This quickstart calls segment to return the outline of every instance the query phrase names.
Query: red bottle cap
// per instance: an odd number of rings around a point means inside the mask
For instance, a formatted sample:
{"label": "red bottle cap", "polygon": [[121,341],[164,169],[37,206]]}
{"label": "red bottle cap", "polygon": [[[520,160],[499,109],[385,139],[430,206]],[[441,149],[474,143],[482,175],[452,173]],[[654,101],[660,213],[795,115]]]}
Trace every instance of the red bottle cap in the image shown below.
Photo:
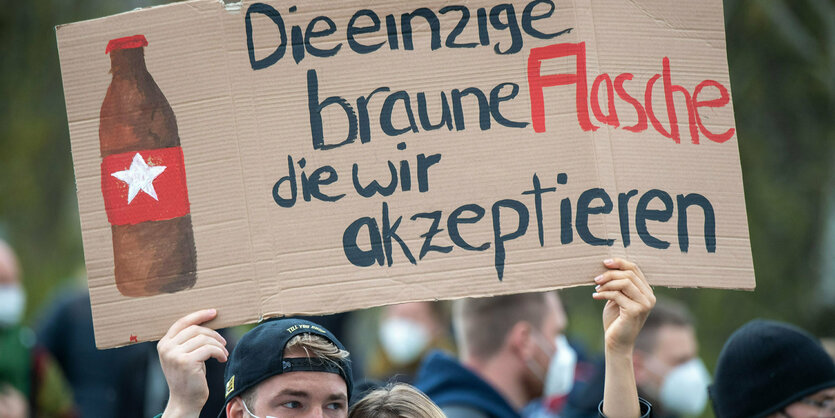
{"label": "red bottle cap", "polygon": [[144,47],[148,45],[148,42],[144,36],[140,34],[141,35],[137,35],[110,40],[106,48],[106,54],[113,50],[119,50],[124,49]]}

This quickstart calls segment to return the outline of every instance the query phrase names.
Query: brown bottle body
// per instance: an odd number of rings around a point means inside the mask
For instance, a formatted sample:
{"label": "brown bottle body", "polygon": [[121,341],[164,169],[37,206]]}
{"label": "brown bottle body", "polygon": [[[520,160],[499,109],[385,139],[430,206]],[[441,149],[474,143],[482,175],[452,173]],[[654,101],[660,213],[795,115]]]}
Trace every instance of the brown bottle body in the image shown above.
{"label": "brown bottle body", "polygon": [[[99,133],[101,158],[122,153],[180,146],[176,119],[171,107],[145,66],[143,47],[110,51],[112,79],[101,108]],[[190,213],[180,217],[166,220],[141,222],[133,225],[111,225],[113,241],[116,285],[121,294],[132,297],[171,293],[193,287],[196,280],[196,254]]]}

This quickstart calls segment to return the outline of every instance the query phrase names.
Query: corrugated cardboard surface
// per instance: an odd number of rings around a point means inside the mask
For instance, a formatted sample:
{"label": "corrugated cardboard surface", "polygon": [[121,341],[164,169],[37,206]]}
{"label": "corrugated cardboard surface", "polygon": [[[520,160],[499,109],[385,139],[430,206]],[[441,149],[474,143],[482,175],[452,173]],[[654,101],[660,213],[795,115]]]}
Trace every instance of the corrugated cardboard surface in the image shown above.
{"label": "corrugated cardboard surface", "polygon": [[[620,128],[607,127],[588,112],[598,131],[582,131],[577,118],[574,85],[544,88],[546,132],[533,132],[527,70],[530,49],[561,43],[586,43],[588,91],[598,74],[633,74],[623,87],[643,105],[647,80],[662,72],[662,58],[669,57],[672,82],[691,92],[704,80],[714,80],[729,90],[721,1],[579,0],[557,3],[553,16],[533,23],[542,32],[571,31],[548,41],[521,32],[522,48],[516,54],[496,54],[512,45],[508,32],[489,26],[490,46],[451,49],[445,43],[461,12],[438,13],[448,2],[266,2],[282,14],[288,38],[296,24],[303,30],[316,15],[333,19],[337,33],[311,42],[321,49],[343,44],[335,56],[324,58],[307,55],[296,64],[289,44],[283,58],[268,68],[253,71],[248,56],[244,18],[252,1],[231,12],[215,0],[197,0],[61,26],[57,30],[97,344],[103,348],[159,338],[176,318],[199,308],[219,308],[213,327],[229,326],[276,315],[329,313],[400,302],[500,294],[590,284],[606,257],[624,256],[638,263],[653,285],[753,289],[755,285],[749,243],[736,136],[721,144],[701,136],[699,145],[691,141],[684,95],[674,94],[682,142],[663,137],[651,125],[639,134],[622,129],[637,122],[637,111],[626,101],[615,98]],[[104,51],[109,39],[143,33],[150,43],[145,49],[146,65],[176,114],[185,161],[198,265],[198,283],[190,290],[144,298],[123,297],[114,286],[112,240],[100,186],[99,113],[110,79],[110,61]],[[443,212],[433,246],[454,246],[450,253],[430,252],[414,265],[408,262],[397,241],[392,242],[392,265],[361,267],[350,264],[343,251],[343,232],[356,218],[373,217],[382,229],[384,201],[392,224],[402,217],[397,233],[417,259],[432,220],[411,217],[417,213]],[[357,111],[357,98],[385,86],[368,101],[371,140],[325,150],[313,149],[308,106],[307,70],[317,71],[320,101],[340,95]],[[518,96],[499,105],[504,118],[530,124],[522,129],[502,126],[493,118],[489,130],[480,130],[478,104],[472,96],[462,98],[465,129],[424,131],[418,118],[418,93],[424,92],[433,124],[439,121],[441,94],[476,86],[486,94],[504,81],[518,84]],[[401,31],[397,51],[387,43],[371,54],[356,54],[346,42],[346,26],[356,11],[371,8],[382,21],[380,32],[357,36],[364,45],[387,41],[385,15],[394,14],[400,30],[400,16],[425,6],[440,18],[441,49],[430,50],[430,29],[422,18],[413,19],[414,50],[404,50]],[[278,207],[272,196],[273,185],[288,173],[288,157],[305,160],[306,175],[326,164],[337,170],[339,180],[321,189],[331,195],[346,194],[338,202],[303,201],[300,183],[297,203],[291,208]],[[612,246],[592,246],[581,240],[575,227],[571,244],[561,243],[560,202],[569,198],[575,216],[578,195],[600,186],[613,200],[613,212],[589,216],[589,230],[598,237],[616,240]],[[503,281],[496,277],[492,207],[503,198],[523,202],[530,216],[526,234],[507,243]],[[639,198],[653,188],[667,192],[675,205],[669,222],[648,221],[651,235],[670,242],[669,249],[650,248],[636,233],[634,212]],[[716,251],[707,252],[700,208],[688,210],[690,246],[686,253],[679,250],[677,195],[705,195],[716,212]],[[390,137],[381,130],[379,115],[387,95],[407,91],[419,131]],[[361,183],[389,183],[388,160],[399,169],[401,159],[410,161],[412,189],[364,199],[352,187],[352,167],[356,162]],[[486,212],[477,223],[460,225],[461,236],[474,246],[492,242],[486,251],[466,251],[452,242],[447,231],[448,214],[464,204],[479,204]],[[255,56],[261,59],[274,50],[279,38],[274,24],[262,15],[252,14]],[[715,134],[734,127],[732,102],[721,108],[699,108],[702,123]],[[347,133],[347,118],[330,105],[322,114],[326,143],[338,143]],[[477,8],[493,9],[499,2],[465,2],[471,16],[456,42],[478,42]],[[533,196],[521,193],[531,189],[534,173],[544,186],[557,189],[542,195],[543,247],[539,242]],[[630,246],[623,246],[618,212],[618,194],[638,190],[629,203]],[[417,154],[442,154],[442,160],[428,170],[429,191],[418,192]],[[575,60],[571,57],[542,61],[542,75],[575,72]],[[666,130],[669,126],[661,78],[653,91],[654,112]],[[518,222],[513,210],[500,209],[502,234],[514,231]],[[393,127],[408,126],[402,99],[394,105]],[[530,1],[512,1],[518,23]],[[605,82],[598,93],[603,112],[607,112]],[[701,100],[718,98],[717,89],[705,88]],[[566,173],[568,183],[557,185],[558,173]],[[367,229],[358,243],[368,250]],[[549,9],[543,2],[534,9],[538,14]],[[649,208],[663,209],[657,198]],[[295,164],[297,181],[303,171]]]}

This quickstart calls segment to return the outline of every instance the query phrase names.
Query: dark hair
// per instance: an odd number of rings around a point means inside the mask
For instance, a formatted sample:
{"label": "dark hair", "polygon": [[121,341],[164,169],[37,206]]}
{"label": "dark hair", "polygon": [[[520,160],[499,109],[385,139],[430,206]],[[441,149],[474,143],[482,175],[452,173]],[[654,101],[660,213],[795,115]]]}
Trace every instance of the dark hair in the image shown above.
{"label": "dark hair", "polygon": [[658,332],[663,326],[686,327],[693,326],[694,322],[692,317],[687,307],[682,303],[676,300],[659,298],[655,306],[650,313],[645,323],[636,340],[635,347],[644,352],[650,353],[654,351],[657,340]]}

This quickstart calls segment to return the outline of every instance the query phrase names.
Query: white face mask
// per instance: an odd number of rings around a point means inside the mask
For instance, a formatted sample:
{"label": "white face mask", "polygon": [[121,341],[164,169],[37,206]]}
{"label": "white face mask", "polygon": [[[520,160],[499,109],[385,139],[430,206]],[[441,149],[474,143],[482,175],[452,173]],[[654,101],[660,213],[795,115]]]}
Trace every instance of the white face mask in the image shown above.
{"label": "white face mask", "polygon": [[379,337],[382,348],[390,360],[397,365],[405,365],[410,363],[417,359],[430,342],[430,336],[425,327],[411,320],[400,318],[391,318],[384,321],[381,325],[379,331]]}
{"label": "white face mask", "polygon": [[574,376],[577,360],[577,353],[569,344],[564,335],[559,335],[556,340],[556,345],[557,349],[552,358],[546,375],[544,393],[546,397],[560,396],[568,394],[572,389],[574,380]]}
{"label": "white face mask", "polygon": [[[551,358],[547,370],[544,374],[544,379],[540,366],[534,366],[535,362],[528,362],[528,366],[534,374],[538,376],[542,379],[544,384],[543,393],[543,397],[557,397],[566,395],[572,390],[577,359],[577,352],[569,345],[565,336],[561,334],[557,336],[555,341],[556,351],[549,355]],[[547,354],[551,353],[550,349],[546,348],[543,341],[544,337],[537,336],[536,340],[541,350]]]}
{"label": "white face mask", "polygon": [[18,285],[2,285],[0,288],[0,326],[11,326],[20,323],[25,307],[25,294],[22,288]]}
{"label": "white face mask", "polygon": [[700,415],[706,406],[708,395],[707,389],[710,383],[710,375],[700,358],[695,358],[674,368],[666,375],[662,384],[659,401],[663,404],[665,409],[674,412],[684,415]]}

